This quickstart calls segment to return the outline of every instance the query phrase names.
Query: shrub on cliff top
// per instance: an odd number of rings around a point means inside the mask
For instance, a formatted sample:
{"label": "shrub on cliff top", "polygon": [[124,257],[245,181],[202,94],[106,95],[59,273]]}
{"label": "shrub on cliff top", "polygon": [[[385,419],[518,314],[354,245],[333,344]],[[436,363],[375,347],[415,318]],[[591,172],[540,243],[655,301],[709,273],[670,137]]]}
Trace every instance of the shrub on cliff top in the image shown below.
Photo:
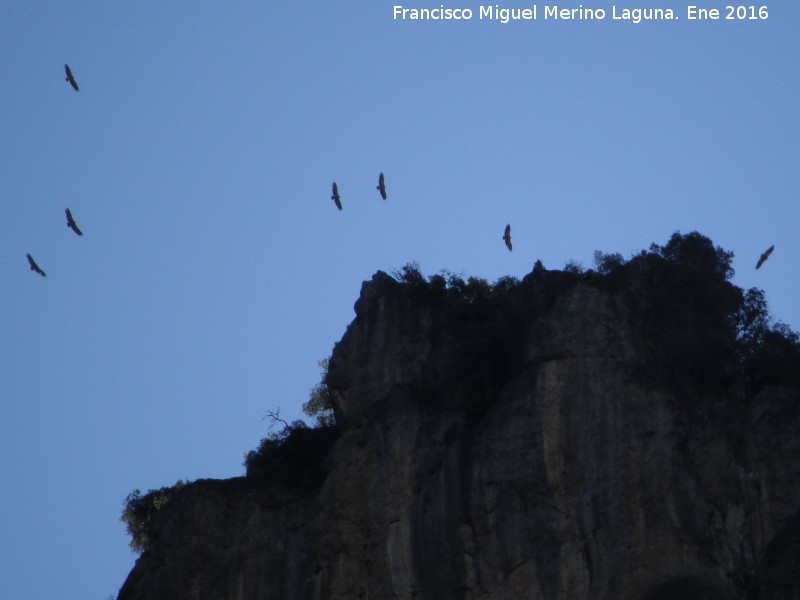
{"label": "shrub on cliff top", "polygon": [[303,404],[302,409],[305,414],[316,419],[316,427],[336,426],[336,422],[332,402],[332,395],[327,383],[327,378],[329,366],[329,357],[319,362],[322,372],[320,382],[313,387],[309,394],[309,400]]}
{"label": "shrub on cliff top", "polygon": [[502,277],[492,285],[485,278],[463,276],[445,270],[426,279],[421,273],[417,263],[410,263],[393,273],[396,280],[405,286],[405,292],[421,301],[439,307],[441,316],[439,323],[443,334],[453,341],[449,346],[440,348],[447,360],[460,367],[436,377],[437,387],[429,389],[429,406],[458,406],[472,416],[482,414],[511,375],[520,368],[523,354],[521,350],[524,334],[519,307],[514,291],[520,287],[520,281],[513,277]]}
{"label": "shrub on cliff top", "polygon": [[615,292],[624,290],[630,295],[634,309],[643,317],[647,327],[645,334],[659,360],[648,367],[672,387],[682,387],[681,391],[703,390],[721,384],[731,383],[736,374],[729,367],[737,365],[750,397],[768,384],[800,384],[800,342],[797,334],[783,324],[772,325],[763,291],[755,288],[745,291],[731,283],[733,253],[713,244],[710,239],[697,232],[682,234],[676,232],[664,246],[653,244],[627,262],[618,254],[594,253],[599,274],[605,275],[597,284]]}
{"label": "shrub on cliff top", "polygon": [[164,507],[187,482],[178,479],[175,485],[163,487],[157,490],[150,489],[146,495],[137,489],[130,493],[123,502],[124,508],[120,520],[126,524],[127,532],[132,536],[129,545],[133,551],[140,553],[148,549],[151,542],[150,528],[152,520],[156,513]]}
{"label": "shrub on cliff top", "polygon": [[258,449],[246,453],[244,464],[248,477],[264,476],[280,480],[290,488],[315,488],[323,483],[326,473],[323,463],[330,447],[338,436],[339,430],[334,426],[309,427],[302,421],[298,420],[287,426],[278,434],[262,439]]}
{"label": "shrub on cliff top", "polygon": [[478,277],[469,277],[464,279],[462,275],[445,270],[426,279],[422,274],[418,262],[408,263],[400,269],[392,272],[394,278],[424,296],[441,299],[462,300],[468,303],[474,303],[486,300],[497,300],[506,296],[509,291],[519,284],[519,280],[511,276],[505,276],[498,279],[494,284],[490,284],[486,279]]}

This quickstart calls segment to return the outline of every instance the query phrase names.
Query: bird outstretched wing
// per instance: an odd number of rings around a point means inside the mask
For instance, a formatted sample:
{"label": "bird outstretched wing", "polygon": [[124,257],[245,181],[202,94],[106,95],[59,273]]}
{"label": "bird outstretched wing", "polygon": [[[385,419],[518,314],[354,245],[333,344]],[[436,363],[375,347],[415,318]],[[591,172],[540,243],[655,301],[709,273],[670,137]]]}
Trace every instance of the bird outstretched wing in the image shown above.
{"label": "bird outstretched wing", "polygon": [[68,64],[64,65],[66,76],[65,80],[69,82],[76,92],[79,91],[79,87],[74,77]]}
{"label": "bird outstretched wing", "polygon": [[758,270],[769,257],[773,251],[774,249],[774,245],[772,245],[763,253],[762,254],[759,259],[755,268]]}
{"label": "bird outstretched wing", "polygon": [[377,187],[376,187],[380,192],[382,199],[385,200],[387,199],[387,195],[385,185],[384,174],[380,172],[379,179],[379,183]]}
{"label": "bird outstretched wing", "polygon": [[331,199],[334,201],[338,209],[342,211],[342,205],[341,200],[336,182],[333,182]]}
{"label": "bird outstretched wing", "polygon": [[42,277],[46,277],[46,273],[41,269],[32,257],[30,253],[26,255],[28,261],[30,265],[30,269],[41,275]]}
{"label": "bird outstretched wing", "polygon": [[72,229],[78,236],[83,236],[82,231],[78,227],[74,220],[69,208],[67,208],[65,212],[66,214],[68,227]]}
{"label": "bird outstretched wing", "polygon": [[507,224],[505,228],[504,234],[502,239],[505,241],[505,244],[509,251],[512,251],[511,233],[511,229],[510,224]]}

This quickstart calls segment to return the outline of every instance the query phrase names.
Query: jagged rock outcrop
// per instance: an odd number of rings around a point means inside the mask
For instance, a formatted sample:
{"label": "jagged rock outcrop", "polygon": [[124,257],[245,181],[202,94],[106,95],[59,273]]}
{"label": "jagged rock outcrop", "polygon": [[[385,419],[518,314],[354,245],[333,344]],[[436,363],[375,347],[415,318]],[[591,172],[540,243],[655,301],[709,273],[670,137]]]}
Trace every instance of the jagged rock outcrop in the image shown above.
{"label": "jagged rock outcrop", "polygon": [[332,355],[328,379],[341,432],[324,459],[324,474],[311,485],[293,485],[279,478],[255,477],[189,483],[152,519],[150,547],[139,559],[119,595],[120,600],[187,599],[479,599],[614,600],[797,599],[800,592],[800,402],[796,388],[767,386],[751,399],[724,383],[691,395],[647,367],[664,358],[627,291],[599,284],[596,277],[539,271],[531,274],[498,305],[449,301],[432,292],[401,284],[381,271],[363,285],[354,320]]}

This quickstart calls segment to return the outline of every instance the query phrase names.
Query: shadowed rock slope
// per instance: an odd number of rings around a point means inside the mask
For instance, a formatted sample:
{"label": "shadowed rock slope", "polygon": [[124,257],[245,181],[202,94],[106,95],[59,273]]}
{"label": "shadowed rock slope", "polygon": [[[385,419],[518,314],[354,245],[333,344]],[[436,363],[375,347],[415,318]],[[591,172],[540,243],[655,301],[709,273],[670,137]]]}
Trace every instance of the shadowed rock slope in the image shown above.
{"label": "shadowed rock slope", "polygon": [[[356,317],[332,353],[328,379],[340,434],[314,466],[315,477],[294,479],[262,473],[224,481],[201,480],[183,486],[152,518],[149,543],[119,594],[120,600],[187,599],[482,599],[611,600],[790,599],[800,594],[800,396],[795,386],[765,384],[747,394],[733,358],[713,364],[703,384],[674,380],[692,345],[665,346],[679,328],[667,319],[652,319],[636,296],[637,277],[610,286],[607,277],[538,270],[497,298],[452,298],[435,286],[402,284],[380,271],[364,285],[355,307]],[[719,345],[714,335],[700,335],[701,323],[686,321],[692,344]]]}

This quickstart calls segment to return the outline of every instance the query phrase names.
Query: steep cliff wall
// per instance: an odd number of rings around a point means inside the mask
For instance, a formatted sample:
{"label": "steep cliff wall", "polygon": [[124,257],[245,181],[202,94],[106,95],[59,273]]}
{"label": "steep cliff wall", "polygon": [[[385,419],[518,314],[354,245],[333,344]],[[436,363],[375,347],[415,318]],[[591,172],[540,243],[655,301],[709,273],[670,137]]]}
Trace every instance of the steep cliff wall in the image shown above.
{"label": "steep cliff wall", "polygon": [[170,599],[476,599],[619,600],[797,598],[800,591],[800,398],[794,388],[767,386],[752,399],[723,383],[693,395],[649,367],[664,359],[641,314],[632,308],[631,294],[599,284],[596,277],[539,271],[533,273],[499,304],[452,303],[379,272],[363,286],[353,322],[331,356],[329,380],[341,433],[324,460],[325,477],[313,485],[290,485],[278,478],[254,477],[189,483],[153,518],[151,547],[140,557],[120,593],[119,600]]}

